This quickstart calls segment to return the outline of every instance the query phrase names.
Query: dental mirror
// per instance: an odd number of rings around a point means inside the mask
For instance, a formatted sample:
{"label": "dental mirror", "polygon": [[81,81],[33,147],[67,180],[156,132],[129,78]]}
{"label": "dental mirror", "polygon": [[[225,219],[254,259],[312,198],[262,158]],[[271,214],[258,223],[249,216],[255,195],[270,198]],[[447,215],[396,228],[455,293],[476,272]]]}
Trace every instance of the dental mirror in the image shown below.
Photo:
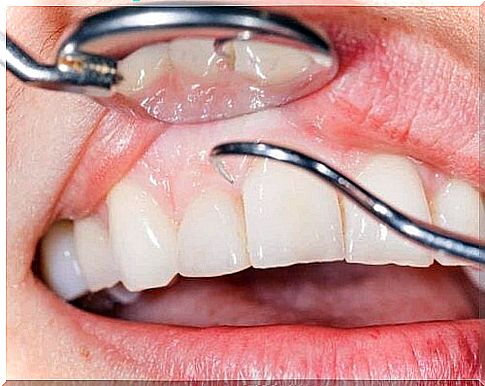
{"label": "dental mirror", "polygon": [[172,123],[186,123],[203,122],[232,117],[282,105],[317,91],[335,77],[339,65],[334,50],[324,32],[311,29],[293,18],[268,11],[238,7],[201,7],[122,7],[86,18],[74,29],[60,47],[55,65],[45,66],[38,64],[7,37],[7,68],[21,79],[41,87],[86,93],[98,97],[120,96],[130,105],[139,106],[155,119]]}

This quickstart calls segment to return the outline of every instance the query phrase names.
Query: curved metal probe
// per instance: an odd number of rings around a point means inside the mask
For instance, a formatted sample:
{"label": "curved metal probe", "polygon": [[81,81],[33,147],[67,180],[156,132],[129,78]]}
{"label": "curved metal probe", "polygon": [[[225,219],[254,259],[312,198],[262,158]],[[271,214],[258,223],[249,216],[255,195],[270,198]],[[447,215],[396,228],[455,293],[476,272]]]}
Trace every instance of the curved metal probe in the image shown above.
{"label": "curved metal probe", "polygon": [[228,155],[249,155],[267,158],[288,163],[310,172],[334,186],[370,214],[406,238],[426,247],[479,263],[485,264],[485,247],[477,240],[448,231],[406,215],[397,210],[371,193],[361,186],[335,169],[323,162],[291,149],[264,143],[244,142],[235,142],[218,145],[211,152],[211,156],[220,172],[228,181],[233,182],[230,175],[217,158]]}
{"label": "curved metal probe", "polygon": [[117,62],[115,58],[104,56],[107,52],[92,52],[93,46],[105,47],[104,39],[119,35],[124,36],[128,33],[147,33],[153,30],[162,30],[167,38],[180,35],[186,36],[200,36],[201,31],[214,32],[217,39],[221,41],[235,39],[247,40],[255,37],[263,39],[280,39],[298,46],[304,46],[320,53],[326,58],[327,76],[329,80],[333,78],[337,69],[337,61],[330,44],[325,36],[310,29],[293,18],[267,11],[236,6],[212,7],[207,6],[189,7],[173,7],[169,6],[151,7],[141,7],[130,6],[117,8],[91,16],[83,20],[69,37],[62,44],[58,53],[57,62],[51,65],[40,64],[6,36],[6,56],[1,58],[2,64],[18,78],[44,88],[63,89],[70,91],[84,92],[95,87],[108,91],[121,77],[117,72]]}

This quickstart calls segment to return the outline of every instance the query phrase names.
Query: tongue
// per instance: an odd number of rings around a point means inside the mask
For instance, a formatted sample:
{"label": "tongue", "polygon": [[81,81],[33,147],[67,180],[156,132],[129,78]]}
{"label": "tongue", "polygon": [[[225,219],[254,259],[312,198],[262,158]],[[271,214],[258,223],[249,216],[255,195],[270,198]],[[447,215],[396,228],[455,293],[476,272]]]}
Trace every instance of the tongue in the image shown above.
{"label": "tongue", "polygon": [[[435,266],[425,269],[392,266],[371,266],[341,263],[326,263],[301,265],[285,268],[260,270],[250,269],[230,276],[202,279],[181,278],[169,288],[145,291],[134,303],[116,306],[115,316],[134,321],[202,327],[223,325],[240,326],[279,324],[314,324],[338,327],[354,327],[438,320],[468,319],[477,317],[473,296],[478,296],[470,290],[460,268]],[[101,297],[94,296],[86,306],[93,309]],[[446,296],[447,302],[441,301]]]}

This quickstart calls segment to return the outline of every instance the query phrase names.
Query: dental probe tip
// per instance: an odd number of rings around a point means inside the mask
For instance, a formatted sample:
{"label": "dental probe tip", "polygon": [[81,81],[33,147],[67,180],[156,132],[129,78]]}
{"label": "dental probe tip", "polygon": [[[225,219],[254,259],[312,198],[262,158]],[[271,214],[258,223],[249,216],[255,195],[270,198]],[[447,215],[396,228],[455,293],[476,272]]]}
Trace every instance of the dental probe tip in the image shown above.
{"label": "dental probe tip", "polygon": [[216,158],[218,156],[216,155],[211,154],[211,162],[214,167],[225,180],[232,184],[236,183],[235,182],[235,179],[227,169],[224,164],[225,163],[221,160]]}

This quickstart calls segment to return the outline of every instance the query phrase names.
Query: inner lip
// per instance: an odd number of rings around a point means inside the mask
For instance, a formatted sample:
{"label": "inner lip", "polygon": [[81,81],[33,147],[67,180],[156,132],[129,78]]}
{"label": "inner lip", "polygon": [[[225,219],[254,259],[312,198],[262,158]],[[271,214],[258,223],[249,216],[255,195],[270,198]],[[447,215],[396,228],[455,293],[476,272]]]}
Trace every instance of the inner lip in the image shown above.
{"label": "inner lip", "polygon": [[[95,198],[88,202],[82,200],[79,193],[85,187],[89,185],[92,180],[90,178],[94,173],[90,172],[90,177],[85,175],[81,178],[76,180],[77,176],[82,176],[83,162],[90,163],[90,155],[94,155],[95,151],[99,151],[100,147],[96,147],[96,140],[91,143],[93,150],[89,146],[86,152],[82,158],[77,170],[82,172],[79,174],[74,173],[70,182],[66,185],[66,189],[61,198],[60,203],[56,209],[56,212],[58,216],[76,217],[89,211],[98,200],[98,198]],[[147,128],[147,132],[143,134],[134,134],[134,136],[140,136],[138,142],[134,141],[135,145],[135,150],[132,148],[121,156],[125,156],[129,152],[129,156],[125,159],[124,166],[114,168],[116,171],[116,176],[112,176],[109,178],[102,178],[103,182],[107,182],[103,192],[105,192],[112,183],[129,169],[130,165],[132,165],[135,159],[141,155],[153,140],[157,137],[160,132],[160,123],[155,123],[148,121],[140,120],[137,116],[137,120],[131,121],[133,127],[138,126],[141,124]],[[462,170],[458,166],[458,170],[455,169],[452,171],[458,175],[464,175],[464,177],[475,181],[478,175],[474,168],[470,173],[470,168],[462,167]],[[317,318],[310,318],[307,320],[297,320],[298,323],[310,323],[330,325],[344,327],[355,327],[355,325],[349,325],[345,326],[345,323],[340,324],[336,322],[328,321],[328,320],[323,323]],[[444,317],[443,320],[472,318],[476,317],[476,310],[470,312],[461,310],[462,311],[457,312],[455,318]],[[108,120],[111,115],[115,119],[120,118],[120,121],[127,122],[126,117],[121,117],[119,111],[113,112],[109,111],[105,113]],[[279,272],[285,272],[281,275],[291,275],[291,272],[295,270],[295,267],[276,270],[277,272],[263,273],[271,275],[274,273],[277,277]],[[340,48],[342,56],[345,58],[345,51],[348,50],[350,54],[355,47],[345,47],[346,42],[340,46],[338,44],[338,40],[336,40],[337,49]],[[241,276],[246,278],[251,275],[259,276],[259,272],[250,269],[250,271],[241,273]],[[300,104],[290,105],[288,110],[298,111],[300,107],[304,106],[304,100],[302,100]],[[464,162],[461,164],[467,164],[474,163],[476,160],[469,158],[467,154],[462,155]],[[174,285],[174,289],[180,284],[191,287],[190,286],[192,282],[203,281],[203,279],[197,279],[193,280],[188,280],[186,284],[180,283]],[[438,159],[443,159],[434,153],[429,159],[434,159],[434,163],[438,163]],[[95,323],[101,323],[101,329],[111,325],[104,323],[102,319],[94,322]],[[469,121],[464,130],[466,131],[466,127],[473,128],[474,121],[473,118]],[[355,106],[345,106],[346,110],[352,113]],[[112,169],[108,164],[104,163],[104,172],[108,173],[107,169]],[[382,268],[370,267],[365,267],[364,269],[378,270]],[[83,321],[84,328],[92,322],[89,321]],[[396,321],[398,323],[402,322],[406,324],[409,320]],[[344,68],[352,64],[348,62],[344,64]],[[241,279],[232,277],[228,280],[239,280]],[[73,187],[77,188],[77,192],[73,194]],[[438,271],[440,268],[433,267],[433,271]],[[456,167],[456,163],[450,161],[450,165],[452,164]],[[293,321],[284,320],[281,322],[286,323]],[[379,143],[377,147],[382,146],[388,146]],[[391,270],[395,268],[401,271],[401,268],[391,267]],[[105,193],[98,192],[98,197]],[[326,269],[323,266],[327,264],[327,263],[322,264],[322,269]],[[465,293],[467,290],[460,286]],[[264,324],[274,324],[270,321],[269,323],[261,323]],[[338,265],[336,264],[331,266],[334,268]],[[351,137],[356,134],[351,132]],[[398,147],[398,146],[395,142],[393,146]],[[144,295],[150,296],[150,292]],[[456,269],[449,269],[448,272],[451,271]],[[377,123],[373,122],[374,127]],[[334,30],[333,35],[337,33]],[[441,319],[438,316],[436,320]],[[373,325],[373,323],[369,323],[368,325]],[[119,137],[123,139],[127,137]],[[181,323],[173,323],[177,325]],[[227,323],[222,323],[220,324],[224,325]],[[92,137],[95,138],[96,134]],[[226,280],[225,278],[220,281]],[[331,135],[336,133],[330,133]],[[130,138],[131,141],[134,138]],[[89,195],[91,198],[93,195]],[[80,205],[77,208],[76,205]],[[300,268],[296,268],[297,271]],[[281,324],[278,321],[277,324]],[[201,325],[205,325],[202,322]],[[403,150],[398,150],[399,152]],[[460,274],[459,272],[457,278]]]}

